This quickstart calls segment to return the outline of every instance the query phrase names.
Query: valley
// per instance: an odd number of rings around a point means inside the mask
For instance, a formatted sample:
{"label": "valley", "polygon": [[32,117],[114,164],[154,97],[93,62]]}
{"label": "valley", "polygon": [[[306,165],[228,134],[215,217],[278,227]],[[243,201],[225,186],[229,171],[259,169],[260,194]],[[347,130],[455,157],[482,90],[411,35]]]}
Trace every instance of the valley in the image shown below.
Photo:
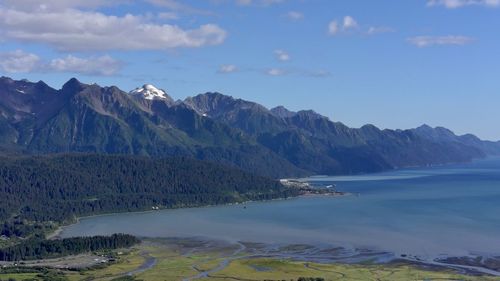
{"label": "valley", "polygon": [[[409,262],[402,260],[386,264],[378,264],[371,261],[369,256],[365,256],[366,261],[362,264],[342,264],[323,261],[319,262],[307,259],[307,248],[303,245],[297,245],[271,251],[264,245],[247,243],[229,244],[223,242],[185,239],[145,239],[142,244],[131,249],[121,251],[115,262],[105,265],[94,266],[86,269],[79,267],[75,270],[57,269],[51,274],[58,274],[60,280],[74,281],[95,280],[107,281],[116,280],[146,280],[150,281],[171,280],[251,280],[299,280],[299,278],[322,278],[320,280],[373,280],[377,278],[390,281],[395,280],[460,280],[479,281],[500,280],[496,277],[466,275],[460,270],[455,270]],[[13,278],[17,280],[24,280],[28,278],[39,278],[40,273],[0,273],[0,279]],[[61,268],[57,263],[50,266],[54,268]],[[329,256],[334,258],[335,252],[331,251]],[[291,256],[292,252],[296,252],[296,256]],[[305,256],[299,258],[300,252]],[[131,272],[134,277],[128,277]]]}
{"label": "valley", "polygon": [[500,88],[500,36],[500,0],[331,1],[319,0],[0,0],[0,281],[456,281],[500,281]]}

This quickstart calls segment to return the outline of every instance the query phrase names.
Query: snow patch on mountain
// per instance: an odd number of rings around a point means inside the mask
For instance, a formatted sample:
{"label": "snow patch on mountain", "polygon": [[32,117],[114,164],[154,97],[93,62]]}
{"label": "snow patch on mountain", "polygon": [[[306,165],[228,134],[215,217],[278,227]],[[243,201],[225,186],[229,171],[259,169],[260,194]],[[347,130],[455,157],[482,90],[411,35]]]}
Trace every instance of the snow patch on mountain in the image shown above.
{"label": "snow patch on mountain", "polygon": [[170,100],[171,99],[164,90],[159,89],[152,85],[148,84],[147,84],[142,87],[136,89],[130,92],[131,95],[134,96],[143,98],[149,100],[162,99],[166,99]]}

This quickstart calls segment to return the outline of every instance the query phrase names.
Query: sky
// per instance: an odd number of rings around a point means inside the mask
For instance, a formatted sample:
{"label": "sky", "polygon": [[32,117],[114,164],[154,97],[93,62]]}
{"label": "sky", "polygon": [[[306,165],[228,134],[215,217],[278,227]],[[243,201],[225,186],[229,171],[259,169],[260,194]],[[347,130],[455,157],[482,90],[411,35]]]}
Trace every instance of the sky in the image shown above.
{"label": "sky", "polygon": [[185,0],[0,0],[0,75],[34,81],[42,80],[58,89],[73,76],[86,83],[97,83],[103,86],[116,85],[126,92],[147,83],[163,89],[176,100],[202,93],[215,91],[262,104],[269,108],[282,105],[292,110],[311,109],[352,127],[373,124],[381,128],[401,129],[412,128],[425,124],[449,128],[458,134],[473,133],[484,139],[500,141],[500,0]]}

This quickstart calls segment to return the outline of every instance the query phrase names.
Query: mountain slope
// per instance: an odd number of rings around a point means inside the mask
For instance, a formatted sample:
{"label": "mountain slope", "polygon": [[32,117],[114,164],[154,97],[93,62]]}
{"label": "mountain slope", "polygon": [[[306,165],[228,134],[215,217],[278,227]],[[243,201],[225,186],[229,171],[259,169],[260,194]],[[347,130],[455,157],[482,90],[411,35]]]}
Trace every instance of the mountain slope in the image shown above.
{"label": "mountain slope", "polygon": [[487,155],[500,155],[500,147],[499,142],[484,141],[473,135],[469,134],[458,136],[454,133],[448,129],[440,127],[433,128],[427,125],[422,125],[422,126],[413,130],[417,134],[422,137],[431,141],[441,143],[456,143],[474,147],[478,148],[482,151]]}
{"label": "mountain slope", "polygon": [[420,166],[468,161],[488,155],[500,154],[500,143],[485,142],[472,135],[458,136],[443,128],[422,127],[414,130],[381,130],[370,124],[358,129],[350,128],[339,122],[335,122],[313,111],[292,112],[281,106],[270,110],[259,104],[216,93],[208,93],[189,98],[182,102],[175,102],[165,92],[148,84],[127,94],[116,87],[105,87],[84,84],[73,78],[59,90],[52,89],[43,82],[33,83],[24,80],[16,81],[2,76],[0,83],[0,151],[27,153],[89,152],[96,153],[142,155],[154,157],[175,156],[188,156],[233,166],[266,176],[279,177],[301,176],[313,174],[345,174],[375,172],[399,167]]}
{"label": "mountain slope", "polygon": [[420,135],[415,130],[381,130],[370,124],[359,129],[350,128],[339,122],[333,122],[327,118],[313,111],[292,112],[283,107],[278,107],[270,110],[251,102],[241,100],[215,93],[208,93],[186,99],[186,103],[193,107],[196,111],[204,113],[218,121],[240,129],[247,133],[262,144],[300,168],[319,174],[337,174],[371,172],[375,172],[397,167],[418,166],[468,161],[474,158],[483,157],[493,151],[483,149],[484,142],[474,143],[470,142],[440,141]]}
{"label": "mountain slope", "polygon": [[[0,125],[1,146],[12,147],[32,153],[47,153],[78,152],[145,155],[155,157],[184,155],[231,165],[267,176],[278,177],[308,174],[271,151],[248,138],[239,130],[200,115],[185,104],[173,104],[170,99],[140,99],[124,92],[115,87],[104,87],[83,84],[73,78],[58,91],[48,87],[37,90],[40,85],[24,81],[14,81],[7,78],[1,78],[0,83],[0,106],[2,110]],[[22,95],[17,90],[18,88],[29,89]]]}

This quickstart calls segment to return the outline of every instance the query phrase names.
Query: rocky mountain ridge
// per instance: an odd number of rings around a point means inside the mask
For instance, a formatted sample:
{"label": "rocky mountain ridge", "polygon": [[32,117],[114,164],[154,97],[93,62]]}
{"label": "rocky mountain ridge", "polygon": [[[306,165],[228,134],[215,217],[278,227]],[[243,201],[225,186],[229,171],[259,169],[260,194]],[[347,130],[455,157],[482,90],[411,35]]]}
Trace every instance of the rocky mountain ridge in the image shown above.
{"label": "rocky mountain ridge", "polygon": [[143,155],[152,157],[187,156],[225,164],[270,177],[285,177],[318,174],[347,174],[373,172],[402,167],[419,166],[469,161],[476,158],[500,154],[500,143],[485,142],[472,135],[458,136],[443,128],[431,128],[426,126],[411,130],[381,130],[374,126],[368,125],[358,129],[350,128],[339,122],[335,122],[313,111],[292,112],[283,107],[269,109],[256,103],[235,98],[218,93],[205,93],[176,103],[164,91],[148,84],[129,94],[116,87],[105,87],[84,84],[72,78],[58,91],[41,82],[34,83],[24,80],[16,81],[3,76],[0,80],[0,151],[37,154],[76,152]]}

